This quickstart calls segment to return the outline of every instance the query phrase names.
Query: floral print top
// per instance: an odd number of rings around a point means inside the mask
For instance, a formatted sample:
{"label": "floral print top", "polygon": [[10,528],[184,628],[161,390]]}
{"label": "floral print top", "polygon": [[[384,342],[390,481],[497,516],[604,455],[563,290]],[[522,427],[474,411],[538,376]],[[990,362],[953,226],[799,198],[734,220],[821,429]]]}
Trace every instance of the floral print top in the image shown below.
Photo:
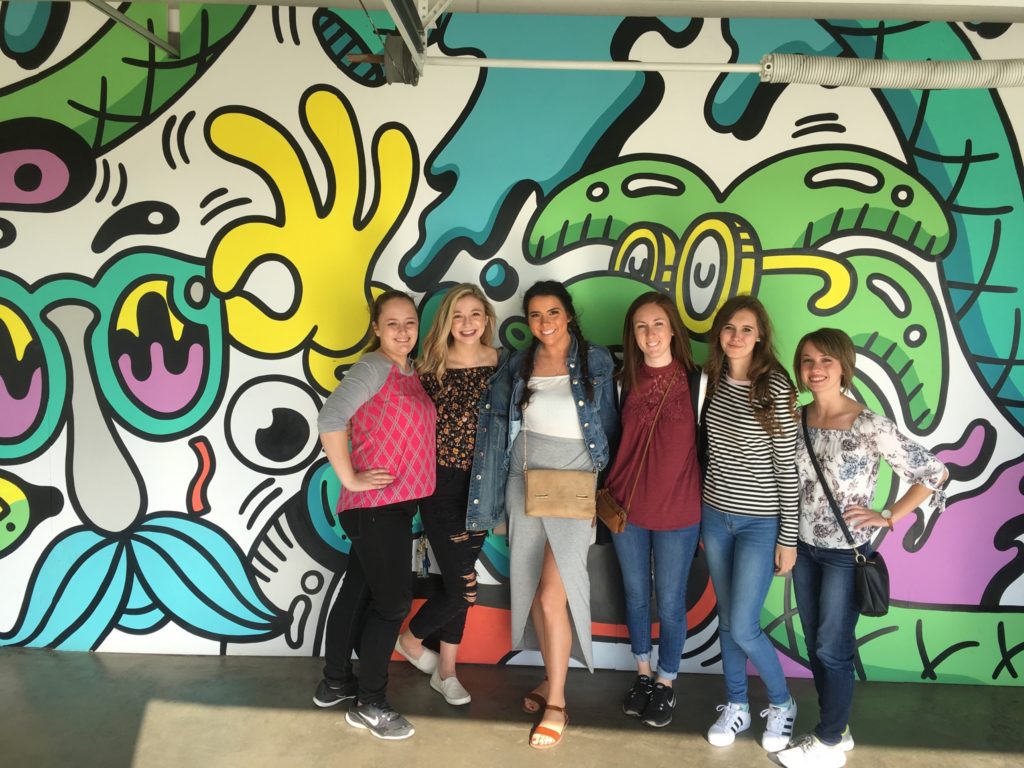
{"label": "floral print top", "polygon": [[[945,506],[945,494],[941,488],[945,470],[944,464],[920,445],[900,433],[892,421],[865,408],[847,430],[808,427],[815,454],[841,511],[851,506],[871,507],[879,472],[879,459],[884,459],[907,485],[919,483],[935,492],[922,506],[928,511],[940,512]],[[844,536],[821,486],[809,455],[801,428],[797,442],[796,460],[800,481],[799,539],[815,547],[834,549],[847,549],[851,546]],[[859,546],[870,541],[877,530],[871,526],[851,531],[855,544]]]}
{"label": "floral print top", "polygon": [[478,421],[478,408],[483,394],[496,370],[496,366],[480,366],[471,368],[456,368],[446,369],[439,380],[434,374],[421,375],[422,385],[436,406],[437,414],[436,431],[437,453],[437,465],[468,471],[472,468]]}

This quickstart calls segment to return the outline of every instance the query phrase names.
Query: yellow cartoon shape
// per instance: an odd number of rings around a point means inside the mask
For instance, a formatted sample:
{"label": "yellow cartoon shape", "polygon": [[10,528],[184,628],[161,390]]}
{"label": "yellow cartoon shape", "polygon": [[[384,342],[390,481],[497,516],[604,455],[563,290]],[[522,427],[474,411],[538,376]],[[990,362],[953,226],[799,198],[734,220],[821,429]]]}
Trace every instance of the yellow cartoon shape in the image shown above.
{"label": "yellow cartoon shape", "polygon": [[[227,159],[253,169],[265,179],[276,202],[276,217],[252,217],[233,223],[219,234],[211,247],[211,272],[214,289],[225,297],[229,332],[237,342],[259,354],[277,356],[305,349],[307,373],[327,392],[337,383],[336,367],[355,358],[369,335],[370,269],[408,209],[414,190],[417,162],[413,142],[404,129],[393,125],[379,130],[372,143],[373,164],[364,161],[361,137],[352,107],[341,93],[322,86],[308,90],[301,101],[302,124],[326,169],[326,188],[321,199],[305,156],[292,135],[267,116],[237,109],[216,112],[207,124],[210,146]],[[247,284],[254,271],[276,261],[277,275],[289,274],[295,286],[287,304],[258,294]],[[276,290],[281,286],[265,284],[260,287]],[[367,193],[374,195],[367,206]]]}

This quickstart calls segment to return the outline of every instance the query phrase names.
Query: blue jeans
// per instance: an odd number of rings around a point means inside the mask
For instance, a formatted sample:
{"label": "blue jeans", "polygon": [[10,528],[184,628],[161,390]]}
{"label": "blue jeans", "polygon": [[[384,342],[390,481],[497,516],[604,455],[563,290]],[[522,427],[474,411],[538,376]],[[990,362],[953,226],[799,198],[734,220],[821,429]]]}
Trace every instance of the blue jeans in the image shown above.
{"label": "blue jeans", "polygon": [[628,524],[623,532],[612,537],[624,583],[626,619],[633,654],[638,662],[649,662],[652,649],[650,605],[653,555],[653,573],[660,629],[657,675],[667,680],[674,680],[677,676],[687,631],[686,614],[686,590],[690,568],[699,538],[699,525],[667,531],[654,531]]}
{"label": "blue jeans", "polygon": [[701,527],[707,565],[718,602],[719,632],[723,669],[729,702],[748,703],[746,664],[748,659],[753,663],[766,687],[770,703],[778,707],[790,702],[790,695],[776,650],[760,625],[760,616],[774,573],[775,550],[779,524],[777,516],[768,517],[725,513],[703,503]]}
{"label": "blue jeans", "polygon": [[797,606],[804,632],[810,665],[819,699],[820,719],[814,732],[823,743],[831,745],[839,743],[842,733],[848,722],[854,687],[855,628],[859,617],[854,590],[854,555],[852,550],[817,548],[800,541],[793,577]]}

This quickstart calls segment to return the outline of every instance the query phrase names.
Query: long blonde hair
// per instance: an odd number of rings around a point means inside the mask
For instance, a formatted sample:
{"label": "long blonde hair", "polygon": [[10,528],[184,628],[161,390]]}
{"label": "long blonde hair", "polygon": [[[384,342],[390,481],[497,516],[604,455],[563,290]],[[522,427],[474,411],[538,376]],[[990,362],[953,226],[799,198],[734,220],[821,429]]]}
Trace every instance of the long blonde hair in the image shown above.
{"label": "long blonde hair", "polygon": [[481,289],[474,284],[464,283],[450,288],[443,298],[421,348],[421,355],[416,364],[417,371],[421,374],[431,374],[440,379],[445,372],[449,348],[453,342],[451,334],[455,304],[464,297],[473,297],[480,301],[484,308],[486,318],[486,322],[481,338],[481,345],[492,346],[496,331],[496,314],[493,307]]}

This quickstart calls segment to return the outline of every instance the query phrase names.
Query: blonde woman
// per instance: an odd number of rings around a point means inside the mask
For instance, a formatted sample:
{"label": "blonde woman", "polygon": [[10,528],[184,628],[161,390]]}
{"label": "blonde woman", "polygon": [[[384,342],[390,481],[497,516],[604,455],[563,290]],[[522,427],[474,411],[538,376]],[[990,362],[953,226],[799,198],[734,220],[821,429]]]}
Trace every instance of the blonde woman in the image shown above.
{"label": "blonde woman", "polygon": [[[456,677],[456,662],[469,608],[477,597],[476,559],[489,530],[504,520],[505,471],[504,454],[507,435],[510,380],[507,374],[508,351],[494,348],[496,318],[493,307],[479,288],[468,283],[452,287],[443,299],[425,340],[417,366],[423,386],[437,408],[436,437],[437,448],[436,491],[420,503],[421,519],[443,581],[443,588],[420,608],[396,643],[396,650],[420,670],[431,675],[430,685],[451,705],[467,705],[472,697]],[[423,645],[427,638],[439,639],[439,654]]]}

